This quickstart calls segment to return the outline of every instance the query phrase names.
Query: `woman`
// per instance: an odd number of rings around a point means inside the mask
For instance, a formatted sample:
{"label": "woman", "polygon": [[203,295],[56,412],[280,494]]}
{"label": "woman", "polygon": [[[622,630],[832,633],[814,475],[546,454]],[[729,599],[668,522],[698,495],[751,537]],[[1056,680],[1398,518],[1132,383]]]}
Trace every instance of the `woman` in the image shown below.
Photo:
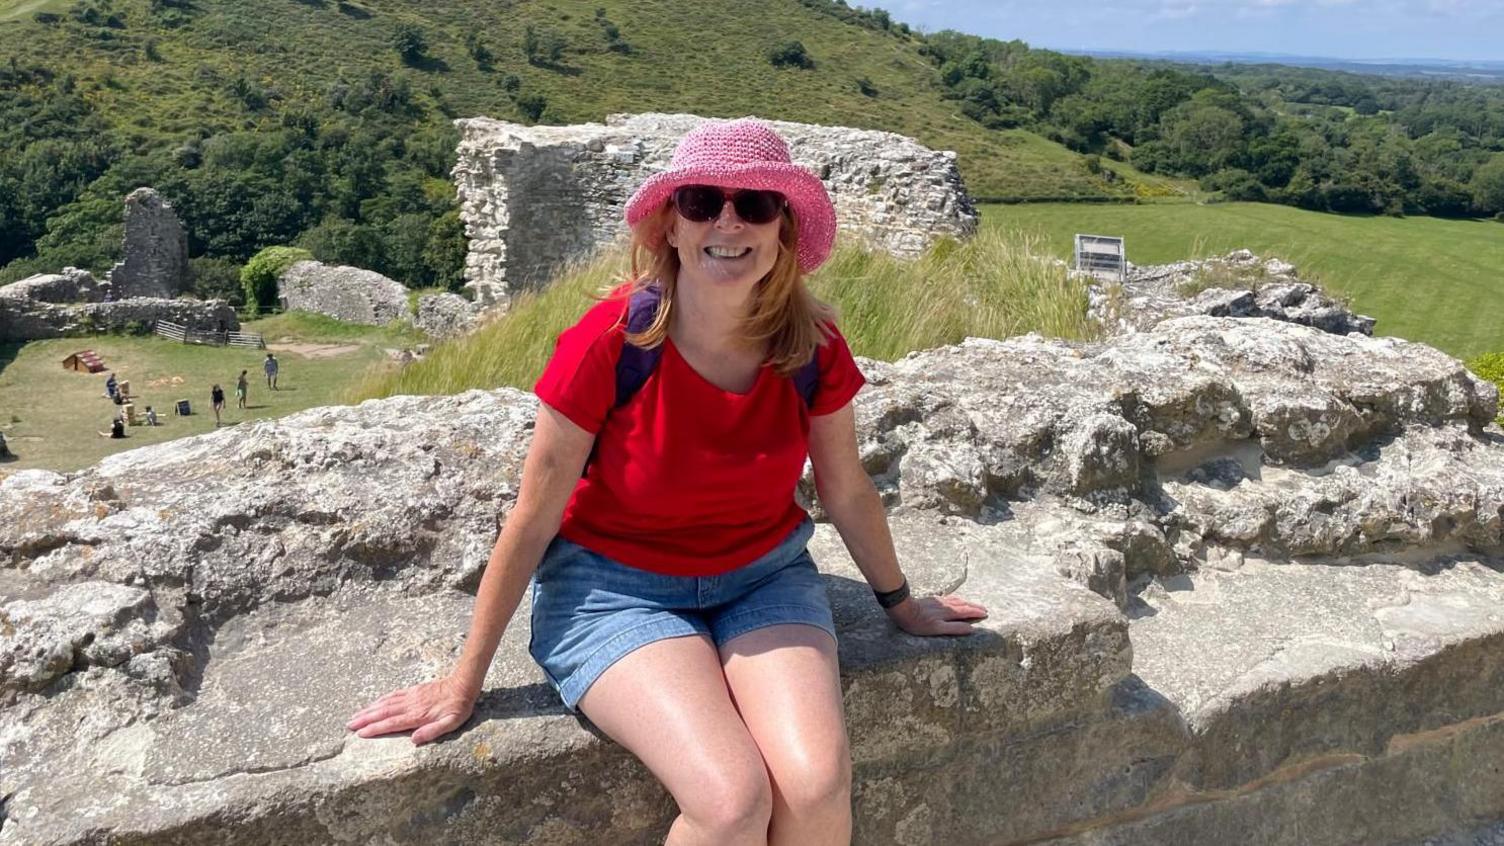
{"label": "woman", "polygon": [[215,427],[221,426],[221,413],[225,404],[225,397],[224,392],[220,385],[216,383],[211,387],[211,403],[215,418]]}
{"label": "woman", "polygon": [[[805,546],[813,527],[793,496],[807,454],[813,464],[820,500],[893,622],[912,635],[966,634],[986,610],[955,597],[913,599],[898,566],[881,501],[858,459],[851,398],[864,382],[825,305],[811,297],[801,279],[827,258],[835,233],[835,211],[820,179],[792,164],[783,141],[765,123],[742,120],[704,124],[683,138],[668,170],[649,178],[628,203],[634,281],[591,309],[560,341],[535,391],[542,401],[517,503],[498,538],[477,595],[475,614],[459,665],[445,678],[389,694],[356,714],[348,725],[364,737],[412,729],[416,745],[458,728],[469,716],[502,631],[529,585],[533,604],[531,652],[567,705],[639,757],[676,799],[680,812],[667,834],[669,844],[838,844],[850,839],[850,761],[830,606]],[[622,391],[619,364],[629,343],[659,351],[646,378]],[[624,326],[647,291],[657,304],[641,332]],[[819,374],[810,400],[794,386],[813,355]]]}
{"label": "woman", "polygon": [[248,389],[248,370],[243,369],[238,378],[236,386],[237,408],[242,410],[246,409]]}

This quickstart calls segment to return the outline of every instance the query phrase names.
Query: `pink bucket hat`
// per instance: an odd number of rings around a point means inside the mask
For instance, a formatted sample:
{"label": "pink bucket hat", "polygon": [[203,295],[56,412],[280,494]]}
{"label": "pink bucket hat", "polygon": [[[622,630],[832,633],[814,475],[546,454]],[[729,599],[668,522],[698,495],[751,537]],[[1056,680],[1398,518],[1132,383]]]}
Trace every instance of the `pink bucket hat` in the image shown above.
{"label": "pink bucket hat", "polygon": [[675,189],[683,185],[702,184],[720,187],[778,191],[785,196],[798,218],[797,260],[802,272],[811,273],[829,257],[836,231],[836,215],[828,193],[820,177],[792,163],[786,144],[767,123],[749,117],[731,121],[706,121],[685,135],[676,148],[668,169],[649,177],[628,200],[625,213],[628,226],[634,226],[663,206]]}

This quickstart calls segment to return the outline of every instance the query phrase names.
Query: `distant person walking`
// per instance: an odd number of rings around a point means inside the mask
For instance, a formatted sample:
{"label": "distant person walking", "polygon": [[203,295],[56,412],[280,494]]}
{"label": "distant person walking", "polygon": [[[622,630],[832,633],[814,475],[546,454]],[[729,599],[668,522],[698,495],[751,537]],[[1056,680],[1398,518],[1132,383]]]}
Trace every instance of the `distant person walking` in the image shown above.
{"label": "distant person walking", "polygon": [[247,406],[248,382],[247,376],[248,370],[243,369],[238,378],[236,386],[237,404],[238,409],[245,409]]}
{"label": "distant person walking", "polygon": [[268,388],[272,390],[278,390],[277,382],[279,367],[279,363],[271,352],[268,352],[264,363],[264,369],[267,381]]}
{"label": "distant person walking", "polygon": [[216,421],[216,427],[221,426],[221,412],[225,403],[225,395],[223,390],[219,384],[214,384],[211,390],[211,402]]}
{"label": "distant person walking", "polygon": [[105,396],[110,399],[114,400],[118,393],[118,382],[115,373],[111,372],[108,376],[105,386]]}

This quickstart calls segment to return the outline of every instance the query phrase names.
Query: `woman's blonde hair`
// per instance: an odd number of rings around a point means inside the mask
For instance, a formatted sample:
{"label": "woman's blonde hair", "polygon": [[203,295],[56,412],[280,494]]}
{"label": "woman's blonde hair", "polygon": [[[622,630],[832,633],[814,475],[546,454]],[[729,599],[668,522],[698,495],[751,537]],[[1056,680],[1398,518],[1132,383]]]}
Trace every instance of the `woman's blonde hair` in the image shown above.
{"label": "woman's blonde hair", "polygon": [[[750,312],[741,325],[741,338],[750,344],[767,344],[769,362],[778,374],[789,376],[807,363],[830,332],[826,326],[836,319],[836,308],[812,296],[805,283],[797,261],[798,222],[792,208],[785,207],[781,216],[777,256],[771,270],[755,286]],[[627,341],[643,348],[652,348],[666,340],[675,303],[675,292],[680,264],[677,251],[666,239],[676,213],[671,203],[666,203],[657,212],[641,220],[631,233],[629,285],[614,294],[624,298],[654,284],[661,286],[662,293],[656,315],[643,332],[627,334]]]}

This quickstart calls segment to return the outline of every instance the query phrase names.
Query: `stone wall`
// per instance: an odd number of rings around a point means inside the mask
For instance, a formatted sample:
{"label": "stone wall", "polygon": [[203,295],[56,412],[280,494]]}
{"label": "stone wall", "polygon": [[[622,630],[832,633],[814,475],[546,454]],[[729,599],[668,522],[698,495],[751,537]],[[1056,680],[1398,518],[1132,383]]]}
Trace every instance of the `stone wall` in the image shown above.
{"label": "stone wall", "polygon": [[40,274],[0,287],[0,298],[4,298],[54,303],[94,302],[101,300],[103,291],[89,271],[69,266],[56,274]]}
{"label": "stone wall", "polygon": [[[482,118],[455,121],[462,134],[453,174],[469,239],[465,278],[481,304],[505,303],[512,293],[546,284],[567,261],[584,256],[624,235],[623,209],[633,190],[650,175],[667,167],[677,141],[703,118],[684,114],[609,115],[605,124],[531,127]],[[978,216],[962,184],[953,152],[930,150],[903,136],[888,132],[773,121],[795,161],[821,175],[834,201],[843,240],[855,240],[905,256],[915,256],[937,237],[970,235]]]}
{"label": "stone wall", "polygon": [[171,205],[152,188],[137,188],[125,198],[123,260],[115,265],[108,275],[114,299],[143,297],[158,298],[172,298],[188,290],[190,278],[186,232]]}
{"label": "stone wall", "polygon": [[[905,637],[884,617],[820,508],[811,547],[834,605],[854,766],[855,844],[894,844],[1403,844],[1504,820],[1504,442],[1496,389],[1438,350],[1397,339],[1333,334],[1283,321],[1190,316],[1090,345],[1028,338],[969,341],[890,362],[860,361],[869,383],[855,400],[860,455],[886,503],[899,556],[917,595],[955,591],[990,608],[976,634],[952,640]],[[0,844],[541,843],[660,843],[674,807],[646,769],[563,709],[528,656],[527,599],[504,636],[474,718],[444,742],[415,749],[406,737],[360,740],[342,730],[349,714],[384,691],[433,677],[454,662],[498,524],[512,512],[537,404],[532,396],[509,389],[328,407],[117,454],[80,473],[14,472],[0,487],[0,751]]]}
{"label": "stone wall", "polygon": [[373,271],[348,266],[328,265],[315,261],[302,261],[294,264],[285,271],[278,282],[278,294],[282,309],[308,311],[340,320],[370,325],[384,325],[394,320],[406,320],[411,318],[408,301],[408,290],[400,283]]}
{"label": "stone wall", "polygon": [[109,302],[58,304],[0,297],[0,342],[15,342],[88,335],[103,332],[123,332],[134,328],[132,324],[149,328],[158,319],[186,325],[190,328],[217,331],[237,331],[240,325],[235,310],[227,302],[220,300],[203,301],[183,299],[162,299],[143,297]]}

